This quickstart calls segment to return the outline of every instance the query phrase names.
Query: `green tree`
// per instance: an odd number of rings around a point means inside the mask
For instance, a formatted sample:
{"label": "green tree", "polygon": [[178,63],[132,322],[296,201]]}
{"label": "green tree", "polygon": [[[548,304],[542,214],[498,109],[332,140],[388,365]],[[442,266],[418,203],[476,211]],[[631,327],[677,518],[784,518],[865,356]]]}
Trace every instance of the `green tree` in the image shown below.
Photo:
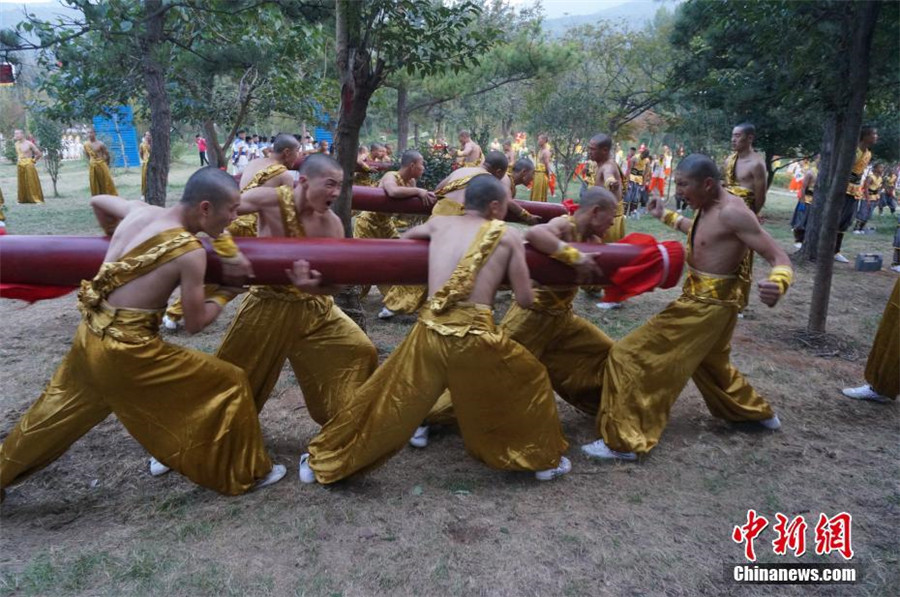
{"label": "green tree", "polygon": [[38,113],[34,120],[34,134],[43,153],[42,161],[45,165],[52,181],[54,197],[59,197],[57,183],[62,162],[62,141],[63,129],[60,125],[45,114]]}

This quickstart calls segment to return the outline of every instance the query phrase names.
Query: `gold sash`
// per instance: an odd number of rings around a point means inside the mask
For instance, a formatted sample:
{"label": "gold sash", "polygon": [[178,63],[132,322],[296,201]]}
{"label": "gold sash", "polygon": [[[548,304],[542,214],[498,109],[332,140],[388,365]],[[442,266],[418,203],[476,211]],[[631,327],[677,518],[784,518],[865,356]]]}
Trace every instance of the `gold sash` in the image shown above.
{"label": "gold sash", "polygon": [[78,307],[88,327],[98,336],[108,335],[124,343],[139,343],[147,341],[156,336],[162,311],[149,311],[113,307],[106,302],[112,292],[128,283],[189,252],[203,247],[198,239],[182,227],[164,231],[150,238],[129,251],[116,262],[105,262],[92,280],[83,280],[78,295]]}
{"label": "gold sash", "polygon": [[862,186],[863,182],[862,177],[871,159],[871,153],[868,149],[864,152],[857,147],[854,161],[849,178],[846,193],[848,195],[859,199],[863,197],[863,190]]}
{"label": "gold sash", "polygon": [[428,301],[428,308],[432,313],[441,314],[460,302],[468,298],[474,286],[478,273],[496,248],[505,230],[505,223],[498,220],[489,220],[482,225],[466,252],[447,281]]}
{"label": "gold sash", "polygon": [[90,162],[94,164],[101,163],[105,163],[105,160],[98,156],[94,150],[90,142],[86,142],[84,145],[84,149],[89,158]]}
{"label": "gold sash", "polygon": [[470,175],[461,177],[447,183],[446,185],[435,191],[435,195],[439,198],[443,198],[450,193],[467,187],[469,183],[474,177],[490,173],[486,171]]}
{"label": "gold sash", "polygon": [[738,182],[736,174],[736,166],[738,158],[737,151],[726,158],[725,179],[725,187],[728,192],[741,198],[750,210],[755,212],[754,194],[752,190],[742,186]]}
{"label": "gold sash", "polygon": [[246,185],[241,190],[241,192],[259,187],[261,186],[273,178],[287,171],[287,168],[281,164],[273,164],[258,171]]}

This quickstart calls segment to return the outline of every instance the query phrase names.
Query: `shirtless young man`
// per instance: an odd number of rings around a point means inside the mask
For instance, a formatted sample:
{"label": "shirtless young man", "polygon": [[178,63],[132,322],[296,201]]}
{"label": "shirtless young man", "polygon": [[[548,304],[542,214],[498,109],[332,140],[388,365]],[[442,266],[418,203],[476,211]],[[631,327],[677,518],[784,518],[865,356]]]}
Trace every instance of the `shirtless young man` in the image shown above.
{"label": "shirtless young man", "polygon": [[44,199],[41,185],[36,167],[36,163],[43,155],[39,148],[25,137],[22,130],[16,129],[14,133],[14,142],[17,158],[18,203],[31,204],[44,203]]}
{"label": "shirtless young man", "polygon": [[550,161],[551,159],[551,152],[549,146],[549,140],[547,134],[540,134],[538,137],[538,143],[539,149],[531,195],[531,201],[544,202],[548,200],[551,169]]}
{"label": "shirtless young man", "polygon": [[[624,178],[623,174],[612,154],[612,139],[606,134],[597,134],[590,139],[588,149],[589,158],[597,164],[594,185],[605,188],[611,192],[617,200],[616,211],[613,223],[607,230],[602,239],[604,243],[612,243],[617,242],[625,237],[625,231]],[[620,308],[623,304],[618,302],[600,301],[595,305],[603,310]]]}
{"label": "shirtless young man", "polygon": [[[544,367],[520,345],[509,339],[493,322],[492,305],[499,284],[508,278],[520,305],[530,307],[533,297],[521,236],[500,221],[505,216],[508,188],[491,176],[479,175],[467,185],[464,215],[432,218],[428,223],[405,232],[404,238],[429,240],[429,298],[410,334],[312,441],[300,461],[300,482],[332,483],[380,464],[402,448],[446,388],[451,391],[454,409],[468,452],[495,469],[534,471],[538,480],[548,480],[569,472],[571,465],[563,455],[568,445],[562,436],[552,390]],[[300,272],[293,282],[303,285],[305,273]]]}
{"label": "shirtless young man", "polygon": [[[83,317],[69,352],[42,395],[0,445],[0,487],[7,487],[53,462],[83,435],[113,412],[131,434],[152,456],[203,486],[231,496],[281,479],[286,468],[272,463],[265,450],[252,395],[243,371],[207,354],[164,343],[158,333],[162,310],[172,290],[181,285],[187,331],[195,334],[218,317],[222,307],[213,300],[204,300],[203,285],[207,255],[195,234],[201,231],[216,237],[235,216],[240,198],[237,186],[228,174],[208,167],[192,174],[179,205],[166,209],[107,195],[96,196],[90,201],[102,227],[108,232],[115,228],[103,265],[92,281],[83,281],[77,303]],[[229,288],[221,290],[230,294],[241,290]]]}
{"label": "shirtless young man", "polygon": [[[289,170],[299,157],[300,145],[294,136],[286,134],[279,134],[275,138],[269,157],[251,160],[241,173],[240,190],[244,191],[262,186],[274,188],[293,185],[293,177]],[[236,250],[228,237],[257,237],[257,214],[246,214],[238,217],[228,226],[216,245],[224,265],[244,267],[249,272],[253,271],[248,262],[239,263]],[[181,300],[177,299],[167,310],[162,322],[165,329],[173,331],[178,329],[183,316]],[[206,285],[205,291],[209,296],[216,291],[216,285]]]}
{"label": "shirtless young man", "polygon": [[637,454],[647,453],[656,445],[666,426],[671,408],[689,379],[693,379],[713,416],[734,422],[756,422],[769,429],[779,429],[780,422],[770,406],[730,363],[731,340],[744,286],[737,274],[749,249],[757,252],[773,266],[768,280],[758,282],[760,301],[771,307],[775,305],[791,284],[793,275],[788,256],[760,226],[755,214],[740,199],[722,188],[717,167],[706,155],[694,154],[680,161],[675,173],[677,191],[686,199],[697,215],[691,220],[663,208],[662,201],[654,197],[649,212],[668,225],[688,235],[687,260],[690,267],[681,297],[613,346],[607,359],[604,373],[597,442],[582,446],[582,452],[591,457],[635,460]]}
{"label": "shirtless young man", "polygon": [[725,167],[725,187],[727,191],[742,198],[750,209],[757,214],[761,212],[766,200],[767,178],[764,157],[753,149],[753,142],[755,138],[755,126],[749,123],[742,123],[733,128],[731,139],[731,145],[733,152],[726,160]]}
{"label": "shirtless young man", "polygon": [[[216,356],[243,369],[248,377],[257,409],[261,411],[277,381],[286,360],[290,362],[301,388],[311,418],[322,425],[335,414],[349,395],[371,374],[377,363],[377,350],[362,330],[335,305],[329,294],[339,290],[335,288],[280,286],[251,286],[226,334]],[[243,192],[238,214],[255,213],[259,215],[259,236],[287,238],[344,238],[342,223],[330,207],[340,193],[342,169],[334,159],[324,154],[311,154],[302,162],[298,186],[261,187]]]}
{"label": "shirtless young man", "polygon": [[481,147],[471,139],[470,131],[464,130],[459,133],[460,150],[457,151],[457,157],[460,161],[462,167],[475,167],[482,164],[484,157]]}
{"label": "shirtless young man", "polygon": [[[506,215],[508,189],[494,177],[480,174],[466,187],[464,215],[435,218],[406,232],[403,238],[431,240],[428,253],[428,283],[429,299],[411,333],[309,444],[309,453],[300,458],[300,482],[332,483],[381,463],[402,448],[443,391],[449,387],[467,451],[493,469],[534,471],[542,482],[569,472],[572,464],[562,455],[566,449],[547,372],[530,353],[495,326],[491,308],[500,282],[508,279],[521,306],[531,306],[533,295],[521,236],[500,220]],[[294,283],[300,286],[307,284],[307,272],[295,267]]]}
{"label": "shirtless young man", "polygon": [[89,161],[89,181],[91,196],[101,195],[118,195],[116,188],[109,169],[110,155],[106,145],[97,139],[95,131],[90,128],[88,141],[84,143],[85,156]]}

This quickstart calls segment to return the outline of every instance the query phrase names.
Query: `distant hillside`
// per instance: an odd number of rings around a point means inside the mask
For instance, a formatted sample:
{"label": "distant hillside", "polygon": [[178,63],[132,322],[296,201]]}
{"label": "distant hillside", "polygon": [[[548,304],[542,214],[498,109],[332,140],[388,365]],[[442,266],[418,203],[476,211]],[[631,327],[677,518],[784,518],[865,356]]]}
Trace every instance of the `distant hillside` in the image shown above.
{"label": "distant hillside", "polygon": [[658,9],[663,6],[672,9],[672,3],[668,2],[664,4],[654,0],[629,0],[623,4],[611,7],[588,15],[572,15],[544,20],[544,28],[551,36],[558,37],[563,35],[567,29],[578,26],[595,24],[600,21],[627,22],[634,28],[640,28],[652,20]]}

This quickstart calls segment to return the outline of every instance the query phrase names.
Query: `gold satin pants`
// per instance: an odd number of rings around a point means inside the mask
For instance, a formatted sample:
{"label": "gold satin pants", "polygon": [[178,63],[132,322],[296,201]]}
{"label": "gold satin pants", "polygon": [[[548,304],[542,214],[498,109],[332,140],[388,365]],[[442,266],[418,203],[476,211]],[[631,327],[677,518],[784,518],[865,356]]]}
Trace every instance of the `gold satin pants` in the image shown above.
{"label": "gold satin pants", "polygon": [[867,362],[865,372],[865,378],[874,390],[883,396],[895,398],[900,394],[900,278],[895,283],[891,296],[886,306],[871,350]]}
{"label": "gold satin pants", "polygon": [[377,351],[365,333],[342,311],[334,305],[332,298],[307,296],[296,300],[259,297],[252,290],[244,298],[217,353],[218,357],[243,369],[247,375],[257,410],[262,410],[276,383],[286,360],[290,362],[312,419],[322,426],[337,413],[356,389],[368,379],[377,366]]}
{"label": "gold satin pants", "polygon": [[545,370],[531,354],[494,326],[490,310],[482,311],[471,306],[461,311],[457,307],[449,316],[457,320],[476,319],[479,330],[459,336],[443,334],[431,329],[420,318],[407,337],[344,407],[309,444],[310,465],[320,483],[332,483],[358,472],[376,467],[404,447],[443,391],[449,387],[464,444],[471,455],[494,469],[535,471],[556,467],[568,445],[562,434],[552,390]]}
{"label": "gold satin pants", "polygon": [[114,183],[108,166],[105,161],[96,161],[91,160],[89,166],[89,181],[91,192],[91,196],[102,195],[119,195]]}
{"label": "gold satin pants", "polygon": [[[353,233],[353,238],[394,239],[400,238],[393,217],[388,213],[362,211],[354,220]],[[389,285],[378,285],[379,292],[384,297],[392,286]],[[363,286],[361,289],[361,298],[367,296],[372,286]]]}
{"label": "gold satin pants", "polygon": [[[525,309],[514,303],[507,312],[500,325],[509,338],[523,346],[546,367],[553,389],[562,399],[584,413],[594,417],[598,414],[602,388],[603,371],[609,351],[613,344],[613,340],[591,323],[574,314],[571,309],[550,312]],[[450,395],[446,391],[440,398],[426,419],[427,424],[447,424],[455,422]]]}
{"label": "gold satin pants", "polygon": [[730,363],[731,340],[737,317],[737,307],[701,302],[683,295],[632,333],[615,343],[609,353],[604,372],[600,414],[598,418],[598,433],[611,448],[618,451],[646,453],[656,445],[666,426],[671,408],[689,379],[693,379],[713,416],[730,421],[757,421],[772,417],[774,413],[769,405]]}
{"label": "gold satin pants", "polygon": [[148,187],[147,180],[148,162],[141,162],[141,196],[145,198],[147,194],[147,189]]}
{"label": "gold satin pants", "polygon": [[549,177],[548,173],[541,171],[535,171],[533,179],[530,200],[540,202],[547,202],[549,191]]}
{"label": "gold satin pants", "polygon": [[245,376],[239,369],[206,354],[170,345],[155,337],[139,344],[127,344],[107,336],[101,338],[82,321],[77,330],[72,347],[39,399],[30,407],[0,446],[0,487],[7,487],[53,462],[88,431],[114,413],[128,431],[152,456],[202,486],[230,496],[244,493],[271,470],[272,463],[265,450],[257,416]]}
{"label": "gold satin pants", "polygon": [[23,204],[27,204],[44,203],[44,198],[40,181],[36,167],[33,161],[29,160],[29,163],[17,163],[17,169],[18,191],[18,203]]}

